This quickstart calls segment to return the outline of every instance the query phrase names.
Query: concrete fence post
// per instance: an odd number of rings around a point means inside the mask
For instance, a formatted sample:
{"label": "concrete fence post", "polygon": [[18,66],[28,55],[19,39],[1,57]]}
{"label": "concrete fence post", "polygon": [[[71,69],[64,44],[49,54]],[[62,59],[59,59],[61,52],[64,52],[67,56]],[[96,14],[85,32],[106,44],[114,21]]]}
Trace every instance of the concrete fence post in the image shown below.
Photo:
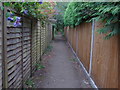
{"label": "concrete fence post", "polygon": [[90,58],[89,71],[89,76],[91,76],[92,69],[92,65],[93,53],[94,41],[94,37],[95,25],[95,19],[93,19],[92,22],[92,30],[91,43],[91,47],[90,54]]}

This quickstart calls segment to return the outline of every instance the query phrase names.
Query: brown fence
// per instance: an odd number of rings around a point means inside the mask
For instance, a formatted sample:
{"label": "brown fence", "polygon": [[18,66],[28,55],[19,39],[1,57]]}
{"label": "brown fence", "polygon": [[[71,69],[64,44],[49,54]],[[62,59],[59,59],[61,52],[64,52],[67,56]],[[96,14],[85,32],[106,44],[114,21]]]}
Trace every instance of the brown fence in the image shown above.
{"label": "brown fence", "polygon": [[[28,18],[24,16],[17,14],[16,15],[23,18],[21,19],[22,25],[19,27],[14,27],[12,22],[7,21],[6,14],[9,11],[6,11],[10,8],[5,7],[3,11],[0,10],[0,90],[3,86],[5,88],[9,87],[10,88],[17,88],[22,87],[27,79],[34,73],[36,66],[36,64],[40,63],[41,59],[41,56],[47,47],[52,38],[50,38],[52,33],[51,22],[47,22],[44,26],[41,25],[39,20]],[[3,25],[3,29],[2,27]],[[3,38],[2,36],[3,34]],[[5,15],[2,15],[3,14]]]}
{"label": "brown fence", "polygon": [[[104,40],[103,38],[105,35],[98,34],[97,31],[98,29],[102,28],[103,23],[97,22],[95,22],[93,26],[93,23],[83,23],[80,25],[74,28],[66,27],[65,30],[65,35],[69,43],[70,43],[80,60],[82,62],[88,73],[95,82],[98,87],[103,88],[118,88],[118,54],[119,49],[118,40],[118,36],[115,36],[111,38],[108,40]],[[92,30],[94,29],[94,31],[92,34]]]}
{"label": "brown fence", "polygon": [[[103,39],[104,35],[99,35],[96,31],[95,33],[94,46],[93,51],[93,55],[92,76],[94,80],[95,80],[99,87],[115,88],[119,87],[118,86],[118,46],[119,48],[118,41],[118,36],[112,37],[111,39],[107,40],[105,40]],[[95,30],[96,30],[102,27],[102,23],[97,22],[95,26]]]}

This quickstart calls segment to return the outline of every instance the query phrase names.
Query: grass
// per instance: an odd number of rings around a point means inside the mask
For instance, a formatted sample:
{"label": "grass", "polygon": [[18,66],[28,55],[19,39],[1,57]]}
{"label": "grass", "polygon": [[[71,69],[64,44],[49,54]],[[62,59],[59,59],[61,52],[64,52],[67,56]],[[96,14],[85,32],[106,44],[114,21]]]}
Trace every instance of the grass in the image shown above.
{"label": "grass", "polygon": [[41,69],[45,68],[45,66],[38,63],[35,65],[37,70],[41,70]]}
{"label": "grass", "polygon": [[71,58],[70,61],[72,61],[76,62],[77,60],[77,58]]}
{"label": "grass", "polygon": [[26,84],[28,88],[33,88],[35,85],[33,81],[31,80],[33,79],[30,79],[26,80],[25,84]]}

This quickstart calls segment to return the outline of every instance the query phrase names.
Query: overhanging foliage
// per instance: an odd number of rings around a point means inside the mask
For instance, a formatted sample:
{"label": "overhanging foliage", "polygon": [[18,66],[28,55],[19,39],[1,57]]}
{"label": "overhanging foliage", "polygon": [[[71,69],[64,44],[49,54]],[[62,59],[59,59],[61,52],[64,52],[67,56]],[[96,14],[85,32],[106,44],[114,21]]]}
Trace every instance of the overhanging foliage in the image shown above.
{"label": "overhanging foliage", "polygon": [[120,2],[70,2],[68,6],[65,13],[64,18],[64,22],[65,26],[70,26],[74,27],[82,23],[83,22],[90,22],[94,17],[97,20],[103,20],[101,21],[105,22],[104,28],[103,28],[97,31],[100,33],[106,33],[106,37],[104,38],[108,38],[107,39],[119,33],[120,33],[120,6]]}

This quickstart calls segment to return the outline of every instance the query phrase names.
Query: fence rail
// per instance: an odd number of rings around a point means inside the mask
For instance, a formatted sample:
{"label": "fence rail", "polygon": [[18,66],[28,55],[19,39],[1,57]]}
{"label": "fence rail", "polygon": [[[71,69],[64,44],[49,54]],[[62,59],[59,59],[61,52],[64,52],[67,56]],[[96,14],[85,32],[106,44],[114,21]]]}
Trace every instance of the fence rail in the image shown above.
{"label": "fence rail", "polygon": [[14,27],[12,22],[7,21],[6,14],[10,8],[5,7],[3,11],[0,10],[0,89],[5,88],[16,88],[23,87],[26,80],[33,74],[36,69],[36,64],[40,63],[41,59],[41,57],[43,54],[43,53],[47,47],[52,38],[49,37],[52,37],[51,33],[52,31],[51,24],[52,26],[51,22],[48,21],[44,26],[41,25],[39,20],[34,19],[30,19],[21,15],[17,14],[16,15],[22,18],[21,23],[23,24],[19,27]]}
{"label": "fence rail", "polygon": [[[71,45],[79,58],[83,64],[89,74],[93,80],[94,80],[98,87],[103,88],[118,88],[118,56],[119,47],[118,40],[119,36],[115,36],[111,38],[108,40],[104,40],[103,38],[105,35],[98,34],[97,31],[98,29],[102,28],[104,23],[98,22],[94,22],[92,23],[82,23],[81,25],[74,27],[76,28],[65,27],[65,35],[68,41]],[[95,30],[92,30],[93,29]]]}

